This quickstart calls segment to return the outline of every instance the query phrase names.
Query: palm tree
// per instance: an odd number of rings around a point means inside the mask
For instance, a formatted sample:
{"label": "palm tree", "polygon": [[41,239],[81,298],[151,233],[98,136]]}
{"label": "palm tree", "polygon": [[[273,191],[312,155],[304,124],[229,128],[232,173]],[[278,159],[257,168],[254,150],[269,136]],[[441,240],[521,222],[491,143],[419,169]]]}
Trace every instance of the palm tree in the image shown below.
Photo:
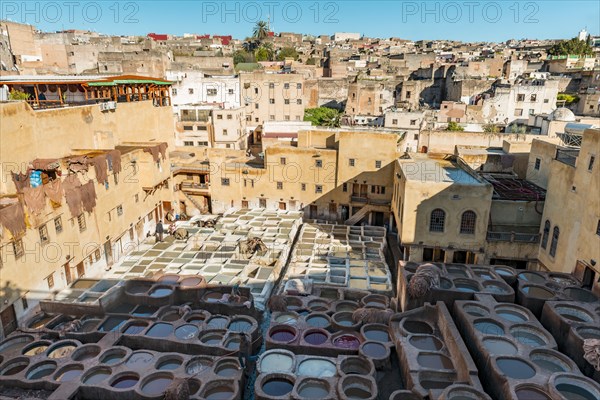
{"label": "palm tree", "polygon": [[255,57],[257,61],[271,61],[274,59],[275,51],[272,44],[270,43],[263,43],[256,49],[255,53]]}
{"label": "palm tree", "polygon": [[269,28],[267,22],[263,21],[258,21],[255,26],[255,27],[253,31],[253,38],[257,39],[260,43],[261,42],[266,38],[268,37],[269,33]]}

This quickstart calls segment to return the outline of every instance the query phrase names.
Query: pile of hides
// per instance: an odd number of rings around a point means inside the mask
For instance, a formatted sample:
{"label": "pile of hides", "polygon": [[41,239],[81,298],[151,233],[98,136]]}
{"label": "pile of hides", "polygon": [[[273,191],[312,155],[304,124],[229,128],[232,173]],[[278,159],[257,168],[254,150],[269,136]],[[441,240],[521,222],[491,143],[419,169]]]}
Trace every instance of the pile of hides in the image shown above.
{"label": "pile of hides", "polygon": [[408,294],[410,298],[417,299],[425,297],[433,287],[439,287],[440,281],[440,271],[434,264],[423,264],[417,268],[415,273],[410,280],[408,287]]}
{"label": "pile of hides", "polygon": [[585,339],[583,345],[584,355],[584,359],[593,366],[596,371],[600,371],[600,339]]}

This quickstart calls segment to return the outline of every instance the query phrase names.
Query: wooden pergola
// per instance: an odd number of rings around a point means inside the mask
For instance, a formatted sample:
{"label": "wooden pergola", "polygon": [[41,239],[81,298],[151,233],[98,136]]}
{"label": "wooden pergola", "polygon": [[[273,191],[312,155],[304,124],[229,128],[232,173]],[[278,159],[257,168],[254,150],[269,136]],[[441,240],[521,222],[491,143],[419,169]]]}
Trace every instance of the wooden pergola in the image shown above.
{"label": "wooden pergola", "polygon": [[[35,108],[61,107],[70,104],[91,104],[108,101],[125,102],[152,100],[155,106],[171,106],[170,89],[172,82],[157,78],[132,75],[121,75],[123,76],[102,77],[87,79],[80,79],[76,76],[49,78],[37,77],[33,79],[4,79],[0,76],[0,85],[7,85],[10,92],[19,90],[27,93],[31,97],[26,101]],[[69,93],[83,93],[83,100],[75,101],[67,101],[66,96]],[[46,99],[44,93],[48,92],[56,93],[57,99]]]}

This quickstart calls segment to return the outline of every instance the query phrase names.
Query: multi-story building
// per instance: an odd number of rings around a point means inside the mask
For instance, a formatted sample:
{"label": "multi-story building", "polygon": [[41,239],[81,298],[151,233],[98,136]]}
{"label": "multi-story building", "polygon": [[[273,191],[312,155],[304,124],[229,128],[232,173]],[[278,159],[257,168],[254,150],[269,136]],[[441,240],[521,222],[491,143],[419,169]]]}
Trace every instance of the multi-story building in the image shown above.
{"label": "multi-story building", "polygon": [[266,121],[302,121],[304,117],[305,104],[304,87],[304,77],[300,74],[292,73],[288,74],[261,72],[240,73],[242,107],[245,107],[247,125],[253,129]]}
{"label": "multi-story building", "polygon": [[214,104],[190,104],[186,105],[180,105],[175,115],[176,145],[188,147],[195,146],[204,147],[238,149],[245,149],[247,146],[247,135],[245,127],[245,110],[242,108],[227,108]]}
{"label": "multi-story building", "polygon": [[180,106],[192,104],[218,104],[224,108],[240,108],[240,84],[238,75],[210,75],[200,71],[167,71],[167,79],[173,81],[172,92],[173,105],[176,112]]}
{"label": "multi-story building", "polygon": [[598,198],[600,179],[599,159],[600,155],[600,129],[587,129],[579,139],[581,146],[565,146],[561,143],[553,143],[545,139],[533,142],[530,164],[531,168],[528,174],[534,176],[542,176],[541,181],[547,185],[547,193],[540,231],[541,235],[538,258],[541,266],[551,271],[572,272],[583,281],[584,286],[595,289],[596,293],[600,292],[599,278],[600,274],[600,206]]}
{"label": "multi-story building", "polygon": [[[172,146],[172,119],[170,107],[158,107],[156,102],[150,101],[118,102],[114,108],[106,109],[104,103],[61,107],[49,110],[34,110],[25,102],[9,102],[0,104],[2,142],[11,146],[0,146],[2,179],[0,186],[1,237],[0,242],[2,292],[0,337],[14,331],[18,319],[40,300],[52,296],[79,277],[96,275],[120,259],[149,234],[153,234],[155,224],[171,206],[172,193],[167,142]],[[39,85],[49,85],[40,80]]]}

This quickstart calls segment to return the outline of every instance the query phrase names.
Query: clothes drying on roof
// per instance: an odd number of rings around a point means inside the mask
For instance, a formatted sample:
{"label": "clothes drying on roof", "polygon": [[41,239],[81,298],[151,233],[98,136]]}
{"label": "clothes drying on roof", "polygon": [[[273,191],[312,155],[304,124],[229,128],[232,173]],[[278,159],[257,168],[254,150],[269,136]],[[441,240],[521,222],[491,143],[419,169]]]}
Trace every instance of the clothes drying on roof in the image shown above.
{"label": "clothes drying on roof", "polygon": [[83,204],[83,208],[86,212],[91,213],[96,205],[96,195],[94,182],[91,180],[85,184],[80,187],[82,204]]}
{"label": "clothes drying on roof", "polygon": [[116,174],[120,173],[122,169],[121,164],[121,153],[120,151],[115,149],[116,150],[112,150],[107,154],[107,158],[109,165],[114,173]]}
{"label": "clothes drying on roof", "polygon": [[24,188],[23,192],[25,203],[28,208],[32,213],[36,214],[40,214],[45,208],[46,204],[43,186],[38,186],[34,188]]}
{"label": "clothes drying on roof", "polygon": [[63,194],[63,190],[62,183],[60,179],[56,179],[51,181],[47,184],[43,185],[43,189],[45,194],[49,199],[55,203],[60,204],[62,203]]}
{"label": "clothes drying on roof", "polygon": [[95,157],[92,160],[95,169],[97,182],[104,185],[107,181],[107,160],[106,162],[107,156],[103,154]]}
{"label": "clothes drying on roof", "polygon": [[35,159],[32,163],[34,169],[41,170],[55,170],[60,168],[60,162],[56,159]]}
{"label": "clothes drying on roof", "polygon": [[23,188],[31,186],[30,185],[30,180],[29,175],[20,173],[16,174],[15,173],[11,173],[13,182],[14,182],[17,192],[20,193],[22,192]]}
{"label": "clothes drying on roof", "polygon": [[23,205],[20,201],[14,203],[0,209],[0,224],[10,232],[13,237],[18,237],[26,231],[25,215]]}

